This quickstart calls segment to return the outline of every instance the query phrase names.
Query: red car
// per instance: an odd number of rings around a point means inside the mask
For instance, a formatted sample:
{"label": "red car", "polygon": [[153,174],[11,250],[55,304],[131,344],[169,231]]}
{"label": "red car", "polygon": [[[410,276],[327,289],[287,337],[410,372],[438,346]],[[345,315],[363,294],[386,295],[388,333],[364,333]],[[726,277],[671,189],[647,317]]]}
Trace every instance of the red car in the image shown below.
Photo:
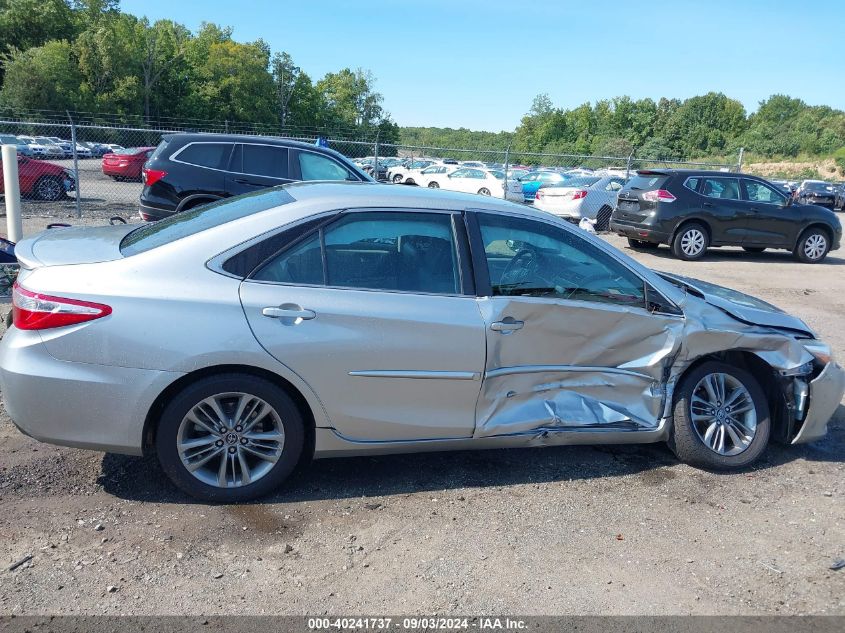
{"label": "red car", "polygon": [[108,153],[103,156],[102,169],[103,174],[110,176],[116,180],[120,181],[125,180],[132,180],[139,181],[141,178],[141,173],[143,165],[152,154],[156,147],[141,147],[139,148],[128,148],[119,150],[113,153]]}
{"label": "red car", "polygon": [[[75,179],[72,173],[60,166],[44,161],[38,161],[18,155],[19,184],[22,197],[32,198],[44,200],[56,201],[65,197],[66,193],[75,189],[76,185]],[[5,186],[2,168],[2,160],[0,160],[0,193],[5,193]]]}

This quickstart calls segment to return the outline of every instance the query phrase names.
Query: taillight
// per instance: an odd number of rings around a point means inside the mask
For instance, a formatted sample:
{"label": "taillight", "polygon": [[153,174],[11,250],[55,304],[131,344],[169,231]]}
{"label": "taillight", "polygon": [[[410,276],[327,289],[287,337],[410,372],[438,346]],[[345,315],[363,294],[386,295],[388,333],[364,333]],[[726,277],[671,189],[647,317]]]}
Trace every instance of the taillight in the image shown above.
{"label": "taillight", "polygon": [[583,199],[587,196],[588,192],[587,190],[580,190],[573,192],[572,197],[573,200]]}
{"label": "taillight", "polygon": [[142,171],[142,178],[145,185],[150,186],[154,184],[162,178],[167,175],[167,171],[144,168]]}
{"label": "taillight", "polygon": [[642,194],[642,199],[652,202],[663,202],[670,203],[675,201],[676,197],[668,191],[663,189],[659,189],[657,190],[647,191]]}
{"label": "taillight", "polygon": [[543,195],[544,195],[542,189],[538,189],[535,195],[535,200],[539,200],[542,199]]}
{"label": "taillight", "polygon": [[85,301],[40,294],[25,289],[16,282],[13,287],[12,299],[13,309],[13,325],[19,329],[26,330],[39,330],[67,326],[98,319],[112,313],[112,308],[107,305]]}

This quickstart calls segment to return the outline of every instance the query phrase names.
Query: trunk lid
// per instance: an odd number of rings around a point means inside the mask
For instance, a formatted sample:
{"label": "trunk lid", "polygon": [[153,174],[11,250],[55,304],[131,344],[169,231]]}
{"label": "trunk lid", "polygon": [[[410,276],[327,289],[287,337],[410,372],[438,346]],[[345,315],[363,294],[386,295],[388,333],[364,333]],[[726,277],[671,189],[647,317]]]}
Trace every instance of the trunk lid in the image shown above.
{"label": "trunk lid", "polygon": [[668,174],[656,171],[640,171],[628,181],[619,193],[617,199],[616,214],[619,219],[641,223],[655,207],[659,203],[643,199],[642,194],[649,191],[655,191],[663,188],[669,178]]}
{"label": "trunk lid", "polygon": [[96,263],[121,259],[120,243],[125,236],[138,225],[121,224],[114,226],[90,227],[76,227],[49,229],[19,242],[15,245],[15,253],[22,268],[32,269],[45,266],[51,266]]}

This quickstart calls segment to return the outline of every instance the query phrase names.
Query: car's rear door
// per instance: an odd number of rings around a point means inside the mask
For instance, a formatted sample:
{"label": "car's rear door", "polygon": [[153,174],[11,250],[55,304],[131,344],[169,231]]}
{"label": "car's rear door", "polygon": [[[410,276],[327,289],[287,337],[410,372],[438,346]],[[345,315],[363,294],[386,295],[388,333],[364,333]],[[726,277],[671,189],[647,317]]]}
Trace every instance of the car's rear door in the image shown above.
{"label": "car's rear door", "polygon": [[[704,176],[698,190],[701,194],[696,196],[699,216],[707,222],[711,232],[710,240],[712,244],[740,244],[744,242],[751,213],[748,201],[742,199],[739,177],[734,176],[716,177]],[[687,180],[697,180],[698,176]]]}
{"label": "car's rear door", "polygon": [[485,356],[485,330],[472,290],[460,216],[446,211],[346,211],[329,225],[295,243],[257,269],[241,286],[241,301],[255,337],[270,354],[306,381],[321,400],[334,429],[346,438],[364,441],[412,440],[471,437]]}
{"label": "car's rear door", "polygon": [[793,245],[801,224],[795,206],[787,206],[787,198],[774,188],[756,179],[742,178],[743,196],[748,202],[751,214],[748,221],[743,245],[778,247]]}
{"label": "car's rear door", "polygon": [[663,381],[666,368],[676,350],[683,325],[683,314],[665,299],[657,300],[658,294],[618,260],[570,230],[545,220],[508,215],[477,213],[469,223],[474,254],[482,253],[482,261],[474,259],[478,273],[479,306],[486,325],[487,349],[485,376],[477,411],[476,437],[519,433],[550,433],[588,430],[649,431],[658,428],[666,397]]}
{"label": "car's rear door", "polygon": [[290,157],[290,150],[286,147],[268,144],[248,143],[235,144],[228,170],[226,174],[226,191],[231,195],[236,195],[283,184],[291,182],[289,161]]}

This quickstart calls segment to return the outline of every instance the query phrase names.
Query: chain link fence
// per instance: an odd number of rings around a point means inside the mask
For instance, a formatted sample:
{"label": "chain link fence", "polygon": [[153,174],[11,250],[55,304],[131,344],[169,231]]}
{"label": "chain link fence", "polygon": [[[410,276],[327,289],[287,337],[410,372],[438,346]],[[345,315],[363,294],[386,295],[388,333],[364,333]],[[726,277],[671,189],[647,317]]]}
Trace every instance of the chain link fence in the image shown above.
{"label": "chain link fence", "polygon": [[183,121],[151,128],[141,122],[76,118],[48,118],[35,122],[0,117],[0,143],[17,143],[19,154],[26,158],[19,167],[24,214],[56,217],[90,217],[107,219],[113,216],[136,217],[142,188],[141,169],[146,159],[164,135],[182,132],[196,132],[261,135],[292,139],[312,143],[319,138],[381,180],[419,184],[402,178],[396,180],[397,169],[414,162],[418,165],[428,161],[466,164],[473,167],[504,170],[509,180],[527,172],[541,168],[564,171],[581,170],[585,173],[603,170],[626,176],[636,169],[664,167],[684,167],[730,171],[741,171],[741,153],[735,165],[662,160],[632,155],[620,157],[509,151],[505,150],[414,146],[379,142],[378,136],[344,138],[315,129],[281,129],[277,126]]}

